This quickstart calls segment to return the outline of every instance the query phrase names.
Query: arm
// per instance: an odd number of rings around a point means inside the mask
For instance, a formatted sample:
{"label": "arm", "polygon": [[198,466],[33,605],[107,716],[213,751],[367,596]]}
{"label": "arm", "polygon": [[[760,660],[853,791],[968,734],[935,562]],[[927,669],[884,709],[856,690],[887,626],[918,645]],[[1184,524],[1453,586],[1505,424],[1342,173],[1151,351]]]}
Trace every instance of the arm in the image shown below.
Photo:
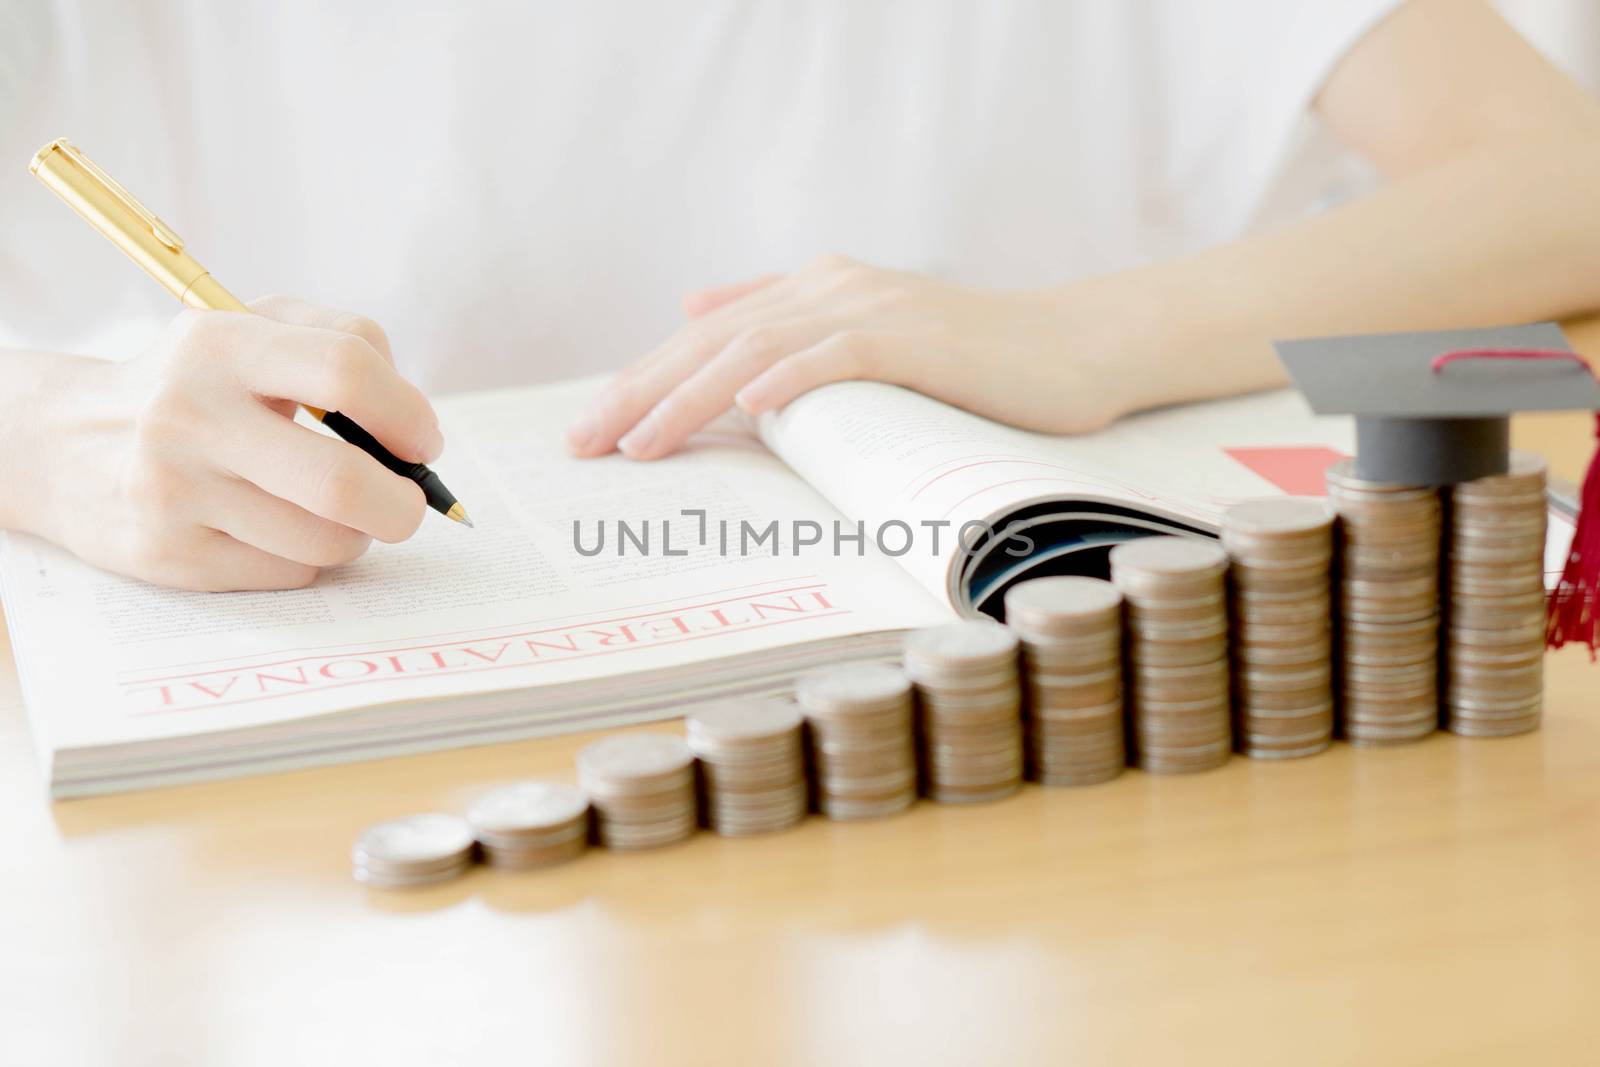
{"label": "arm", "polygon": [[0,528],[44,535],[40,519],[48,509],[49,480],[41,476],[40,450],[43,439],[42,424],[55,420],[54,411],[61,407],[60,398],[87,362],[81,359],[27,351],[0,349],[0,364],[6,371],[0,378],[0,404],[8,414],[0,422]]}
{"label": "arm", "polygon": [[1600,106],[1545,61],[1483,3],[1450,0],[1414,0],[1363,40],[1334,71],[1317,100],[1317,109],[1336,135],[1379,167],[1388,182],[1370,196],[1285,229],[1126,276],[1127,284],[1152,286],[1169,309],[1168,334],[1193,360],[1173,366],[1149,401],[1157,403],[1281,384],[1283,377],[1269,344],[1271,338],[1325,333],[1477,326],[1563,317],[1600,306]]}
{"label": "arm", "polygon": [[624,372],[569,434],[578,454],[602,454],[617,446],[636,459],[664,455],[735,400],[749,412],[768,410],[826,381],[864,377],[896,382],[1014,425],[1052,432],[1081,432],[1141,408],[1266,388],[1284,381],[1269,341],[1276,337],[1371,330],[1467,326],[1561,316],[1600,305],[1600,109],[1478,0],[1411,0],[1358,44],[1330,76],[1315,105],[1339,138],[1376,163],[1389,180],[1376,194],[1295,226],[1125,273],[1028,293],[984,292],[826,258],[790,276],[691,297],[685,309],[698,315],[680,334]]}

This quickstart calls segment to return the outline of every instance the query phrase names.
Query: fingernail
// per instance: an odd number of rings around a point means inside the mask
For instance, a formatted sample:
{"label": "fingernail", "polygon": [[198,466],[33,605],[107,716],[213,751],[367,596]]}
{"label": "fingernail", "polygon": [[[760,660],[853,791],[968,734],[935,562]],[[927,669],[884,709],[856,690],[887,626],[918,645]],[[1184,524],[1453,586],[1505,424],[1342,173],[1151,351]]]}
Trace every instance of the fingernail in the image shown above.
{"label": "fingernail", "polygon": [[753,383],[735,394],[735,402],[740,409],[750,415],[758,414],[763,408],[765,404],[764,389],[760,387],[759,383]]}
{"label": "fingernail", "polygon": [[435,425],[426,441],[422,450],[423,462],[428,463],[434,462],[441,456],[444,449],[444,440],[441,430]]}
{"label": "fingernail", "polygon": [[576,452],[582,452],[591,445],[596,435],[598,427],[598,421],[593,415],[583,414],[566,430],[566,438],[569,448]]}
{"label": "fingernail", "polygon": [[641,458],[650,448],[658,437],[658,430],[653,417],[647,417],[619,440],[618,447],[622,452],[632,458]]}

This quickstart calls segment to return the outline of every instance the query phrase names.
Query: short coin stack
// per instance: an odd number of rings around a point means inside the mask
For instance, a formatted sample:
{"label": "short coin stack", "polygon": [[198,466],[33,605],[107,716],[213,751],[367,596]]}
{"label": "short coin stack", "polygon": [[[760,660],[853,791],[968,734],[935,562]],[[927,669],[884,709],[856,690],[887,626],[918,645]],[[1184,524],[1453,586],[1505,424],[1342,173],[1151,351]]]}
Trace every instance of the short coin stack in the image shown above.
{"label": "short coin stack", "polygon": [[530,869],[550,866],[575,858],[587,849],[590,824],[588,798],[576,787],[560,782],[528,781],[500,788],[479,799],[468,811],[467,818],[480,845],[485,861],[492,866],[513,869]]}
{"label": "short coin stack", "polygon": [[614,850],[636,850],[676,843],[694,834],[697,824],[693,752],[684,740],[660,734],[632,734],[603,739],[586,746],[577,755],[579,786],[591,799],[599,843]]}
{"label": "short coin stack", "polygon": [[1333,554],[1333,515],[1321,500],[1278,497],[1239,502],[1223,516],[1222,542],[1230,558],[1236,733],[1241,751],[1257,758],[1292,758],[1321,752],[1331,743],[1334,722],[1332,674],[1331,569]]}
{"label": "short coin stack", "polygon": [[1436,730],[1439,712],[1438,683],[1439,584],[1442,508],[1437,489],[1372,482],[1356,478],[1351,460],[1341,460],[1326,471],[1329,498],[1340,518],[1340,552],[1339,625],[1343,731],[1347,740],[1358,745],[1397,744],[1421,739]]}
{"label": "short coin stack", "polygon": [[940,802],[979,802],[998,799],[1016,792],[1024,775],[1017,637],[1005,627],[989,621],[963,621],[920,630],[908,635],[905,647],[905,669],[916,687],[919,729],[922,741],[923,773],[928,795]]}
{"label": "short coin stack", "polygon": [[801,728],[803,719],[797,707],[786,701],[771,699],[713,705],[691,712],[686,719],[688,742],[699,760],[707,824],[721,836],[743,836],[780,831],[796,826],[806,815],[808,801]]}
{"label": "short coin stack", "polygon": [[1545,463],[1535,454],[1513,452],[1508,473],[1456,485],[1452,492],[1448,547],[1449,599],[1446,628],[1446,725],[1454,733],[1470,736],[1506,736],[1538,728],[1542,706],[1545,596],[1542,571],[1546,528]]}
{"label": "short coin stack", "polygon": [[468,822],[457,816],[437,813],[426,813],[389,820],[370,827],[356,839],[352,852],[355,879],[363,883],[378,888],[402,888],[426,885],[451,879],[464,872],[472,862],[474,843],[473,832]]}
{"label": "short coin stack", "polygon": [[911,683],[902,670],[885,664],[865,663],[822,668],[799,679],[796,694],[809,726],[819,811],[835,820],[867,819],[891,815],[907,808],[916,800],[917,772]]}
{"label": "short coin stack", "polygon": [[1127,603],[1128,658],[1131,672],[1127,689],[1131,714],[1134,755],[1139,766],[1153,773],[1183,773],[1203,771],[1226,763],[1232,751],[1226,591],[1227,555],[1215,542],[1163,536],[1144,538],[1116,546],[1110,554],[1112,577]]}
{"label": "short coin stack", "polygon": [[1122,708],[1122,595],[1113,584],[1096,578],[1063,576],[1033,579],[1014,586],[1005,596],[1006,622],[1021,639],[1026,682],[1026,742],[1030,776],[1049,786],[1088,785],[1120,775],[1127,762]]}

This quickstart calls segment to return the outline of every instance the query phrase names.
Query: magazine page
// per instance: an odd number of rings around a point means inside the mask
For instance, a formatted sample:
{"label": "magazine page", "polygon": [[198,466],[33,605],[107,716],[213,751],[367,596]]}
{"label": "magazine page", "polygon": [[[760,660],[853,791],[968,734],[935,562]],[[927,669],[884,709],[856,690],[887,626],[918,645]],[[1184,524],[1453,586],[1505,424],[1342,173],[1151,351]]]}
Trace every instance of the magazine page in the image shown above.
{"label": "magazine page", "polygon": [[1288,390],[1166,409],[1127,418],[1100,432],[1078,436],[1055,436],[1016,430],[900,387],[875,382],[843,382],[817,389],[759,420],[759,431],[770,448],[847,516],[864,523],[869,533],[887,529],[885,551],[897,551],[906,525],[916,537],[912,550],[895,557],[926,590],[963,609],[958,538],[966,523],[965,543],[971,544],[985,526],[999,531],[1014,517],[1064,504],[1094,504],[1203,531],[1214,531],[1223,510],[1236,499],[1276,493],[1321,494],[1323,468],[1350,449],[1352,431],[1346,419],[1313,416],[1300,396]]}
{"label": "magazine page", "polygon": [[438,405],[449,447],[439,468],[476,521],[472,530],[429,513],[416,537],[401,545],[377,545],[352,565],[327,571],[308,589],[277,592],[213,594],[169,590],[101,572],[32,537],[11,536],[0,555],[7,618],[37,740],[43,750],[102,745],[253,726],[374,704],[573,682],[767,652],[785,646],[921,625],[949,616],[946,608],[873,550],[835,554],[827,543],[801,544],[842,517],[769,452],[746,424],[731,418],[712,427],[679,456],[645,465],[616,456],[585,462],[568,457],[560,433],[596,381],[447,398]]}

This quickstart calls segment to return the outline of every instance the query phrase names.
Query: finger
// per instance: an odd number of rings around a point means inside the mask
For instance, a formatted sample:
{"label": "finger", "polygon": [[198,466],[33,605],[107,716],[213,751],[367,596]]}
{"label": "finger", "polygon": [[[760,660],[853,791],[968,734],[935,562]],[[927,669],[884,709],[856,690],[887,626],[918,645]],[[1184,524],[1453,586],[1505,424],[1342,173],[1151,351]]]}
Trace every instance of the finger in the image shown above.
{"label": "finger", "polygon": [[436,414],[420,390],[403,378],[371,344],[355,335],[322,328],[279,324],[268,330],[248,331],[249,341],[235,344],[230,353],[242,383],[259,395],[287,399],[347,415],[399,457],[414,462],[433,462],[444,450]]}
{"label": "finger", "polygon": [[608,383],[567,431],[567,446],[577,456],[596,456],[611,453],[622,435],[635,426],[664,396],[721,351],[738,334],[765,320],[795,318],[798,311],[777,285],[684,327],[649,355],[618,374]]}
{"label": "finger", "polygon": [[371,537],[362,532],[317,516],[286,500],[271,495],[251,483],[235,478],[216,478],[205,494],[206,504],[199,521],[211,528],[225,533],[240,542],[277,557],[318,568],[331,567],[350,562],[362,555],[370,545]]}
{"label": "finger", "polygon": [[806,392],[821,385],[843,380],[872,379],[910,385],[910,371],[915,359],[916,340],[904,336],[862,331],[837,332],[814,346],[776,363],[738,392],[735,399],[741,409],[752,415],[779,408]]}
{"label": "finger", "polygon": [[275,556],[216,531],[207,531],[184,552],[184,557],[149,577],[162,585],[211,592],[302,588],[314,581],[318,573],[317,568]]}
{"label": "finger", "polygon": [[391,473],[363,451],[326,434],[279,417],[259,407],[247,406],[222,432],[209,434],[205,444],[222,469],[243,478],[262,490],[322,518],[392,544],[409,538],[420,525],[426,505],[421,489],[412,481]]}
{"label": "finger", "polygon": [[834,321],[825,318],[807,317],[761,324],[736,336],[724,349],[669,392],[617,443],[621,451],[632,459],[657,459],[677,449],[695,432],[729,408],[739,389],[785,358],[813,346],[836,331]]}
{"label": "finger", "polygon": [[685,315],[691,318],[699,318],[737,300],[768,287],[782,278],[781,274],[767,274],[757,278],[728,285],[700,290],[686,294],[681,301]]}
{"label": "finger", "polygon": [[708,313],[692,324],[681,329],[645,356],[623,368],[616,376],[616,381],[623,382],[647,373],[657,364],[671,359],[686,339],[698,337],[715,342],[718,348],[742,328],[771,317],[792,317],[794,300],[793,286],[788,278],[778,278],[777,282]]}
{"label": "finger", "polygon": [[352,334],[364,340],[393,365],[391,345],[386,333],[377,322],[364,316],[282,295],[272,295],[251,301],[248,306],[258,314],[285,324],[305,326]]}

